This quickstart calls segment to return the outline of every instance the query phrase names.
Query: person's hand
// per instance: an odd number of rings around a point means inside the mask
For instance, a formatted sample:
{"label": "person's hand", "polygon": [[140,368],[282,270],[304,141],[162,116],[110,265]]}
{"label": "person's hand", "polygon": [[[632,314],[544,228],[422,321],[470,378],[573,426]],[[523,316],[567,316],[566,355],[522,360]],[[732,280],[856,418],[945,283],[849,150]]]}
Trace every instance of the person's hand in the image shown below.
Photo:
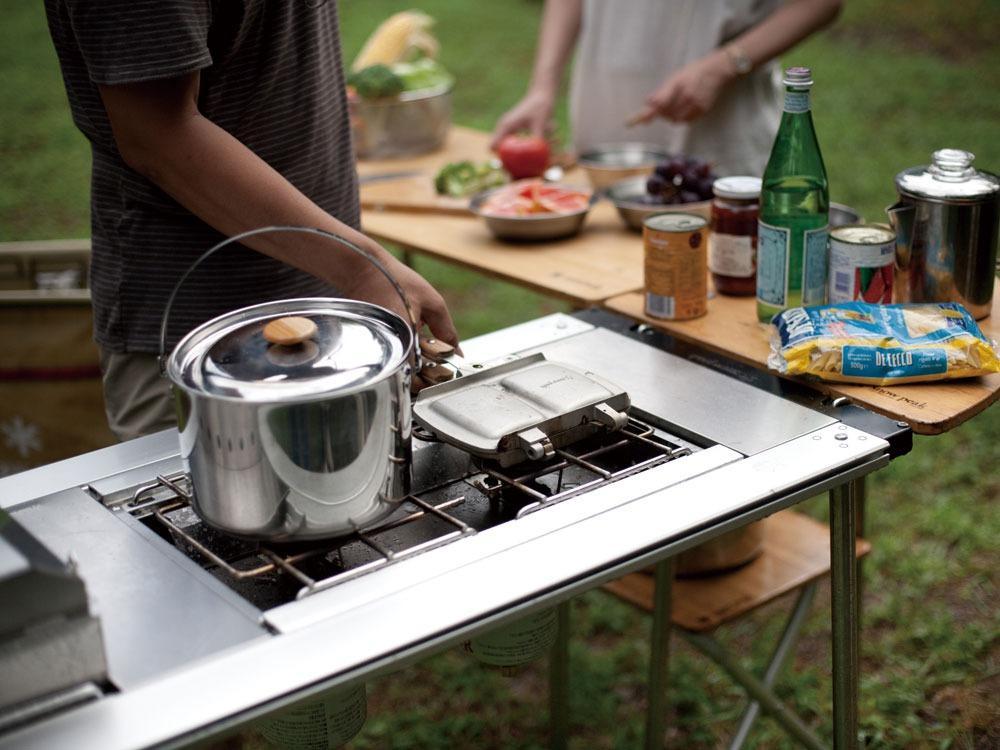
{"label": "person's hand", "polygon": [[723,88],[731,79],[734,73],[732,65],[725,53],[720,50],[716,51],[685,66],[665,79],[663,83],[647,97],[644,109],[628,120],[634,124],[648,122],[658,116],[674,122],[688,122],[702,116],[714,106]]}
{"label": "person's hand", "polygon": [[[408,300],[418,331],[425,323],[435,337],[457,347],[459,343],[458,334],[443,298],[421,275],[379,247],[377,252],[372,252],[402,289]],[[367,263],[367,268],[360,273],[353,284],[341,284],[343,292],[349,297],[366,301],[382,306],[396,313],[405,320],[409,319],[402,301],[396,291],[382,273]]]}
{"label": "person's hand", "polygon": [[494,130],[490,148],[496,150],[500,142],[505,136],[515,133],[525,131],[532,135],[545,138],[549,135],[553,128],[552,116],[554,104],[553,97],[541,92],[529,92],[522,100],[499,119]]}

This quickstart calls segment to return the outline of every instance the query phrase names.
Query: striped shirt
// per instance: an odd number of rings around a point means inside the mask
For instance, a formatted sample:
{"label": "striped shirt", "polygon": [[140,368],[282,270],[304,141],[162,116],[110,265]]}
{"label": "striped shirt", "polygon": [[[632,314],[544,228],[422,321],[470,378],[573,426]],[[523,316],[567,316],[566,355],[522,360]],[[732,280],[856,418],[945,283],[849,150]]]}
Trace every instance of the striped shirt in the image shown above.
{"label": "striped shirt", "polygon": [[[199,111],[243,143],[324,210],[355,228],[359,225],[358,187],[351,144],[335,1],[318,3],[314,0],[45,0],[50,31],[58,55],[74,121],[90,142],[93,156],[91,212],[92,236],[91,281],[96,341],[112,351],[156,352],[166,299],[182,274],[200,254],[224,237],[125,164],[118,150],[97,86],[141,82],[200,72]],[[184,284],[172,312],[168,347],[197,324],[239,307],[275,299],[336,294],[327,284],[282,262],[237,245],[222,250],[199,267]]]}

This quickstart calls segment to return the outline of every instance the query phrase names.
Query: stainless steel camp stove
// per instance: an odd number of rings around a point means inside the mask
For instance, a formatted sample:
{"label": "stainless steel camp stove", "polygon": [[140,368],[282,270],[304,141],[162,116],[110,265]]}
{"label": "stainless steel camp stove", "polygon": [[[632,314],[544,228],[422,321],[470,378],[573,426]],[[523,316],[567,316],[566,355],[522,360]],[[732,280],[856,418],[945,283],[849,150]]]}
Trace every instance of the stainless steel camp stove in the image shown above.
{"label": "stainless steel camp stove", "polygon": [[[0,480],[0,503],[10,518],[80,577],[103,634],[103,652],[91,662],[106,669],[71,675],[43,695],[0,707],[0,748],[129,748],[182,745],[221,734],[303,698],[381,674],[672,555],[707,539],[834,488],[835,662],[837,717],[850,722],[857,676],[852,485],[910,447],[908,429],[847,404],[827,404],[816,394],[608,314],[591,312],[554,315],[462,343],[466,357],[483,362],[542,351],[549,360],[587,369],[624,388],[633,403],[628,424],[552,450],[544,459],[506,467],[415,432],[412,493],[390,519],[346,538],[288,545],[249,542],[217,533],[201,522],[188,505],[190,486],[178,456],[177,432],[169,431]],[[0,627],[0,670],[8,640]]]}

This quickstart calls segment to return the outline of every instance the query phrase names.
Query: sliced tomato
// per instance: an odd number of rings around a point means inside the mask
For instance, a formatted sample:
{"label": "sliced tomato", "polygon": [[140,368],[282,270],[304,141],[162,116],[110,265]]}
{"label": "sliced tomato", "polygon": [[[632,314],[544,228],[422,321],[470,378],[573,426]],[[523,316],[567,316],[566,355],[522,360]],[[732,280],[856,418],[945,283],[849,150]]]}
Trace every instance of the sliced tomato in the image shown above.
{"label": "sliced tomato", "polygon": [[508,216],[519,216],[543,213],[573,213],[584,209],[588,206],[590,197],[588,193],[542,182],[538,180],[524,180],[512,184],[495,192],[483,205],[482,209],[485,213]]}

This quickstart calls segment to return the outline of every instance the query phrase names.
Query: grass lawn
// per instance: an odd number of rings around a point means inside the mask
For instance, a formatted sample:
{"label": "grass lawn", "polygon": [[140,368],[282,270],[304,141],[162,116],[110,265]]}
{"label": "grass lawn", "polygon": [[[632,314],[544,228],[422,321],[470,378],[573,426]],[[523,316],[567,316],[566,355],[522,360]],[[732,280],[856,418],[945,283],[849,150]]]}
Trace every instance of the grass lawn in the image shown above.
{"label": "grass lawn", "polygon": [[[1000,477],[1000,410],[992,409],[945,436],[917,439],[913,453],[873,477],[869,484],[869,534],[875,548],[866,566],[860,723],[867,747],[876,748],[1000,748],[1000,624],[997,589]],[[930,0],[851,0],[838,24],[785,57],[788,63],[811,65],[815,74],[814,118],[830,177],[832,199],[857,207],[868,220],[883,220],[883,208],[894,200],[893,177],[901,168],[927,163],[932,150],[948,146],[974,151],[979,168],[1000,172],[1000,5],[994,0],[941,3]],[[40,2],[7,0],[0,30],[0,75],[8,104],[0,110],[0,241],[87,236],[89,156],[85,141],[72,126]],[[369,684],[369,719],[354,748],[536,748],[548,741],[544,661],[510,679],[483,668],[455,650]],[[572,748],[635,748],[641,741],[648,618],[600,593],[591,593],[572,602]],[[457,75],[456,120],[462,124],[487,129],[520,95],[529,71],[541,4],[535,0],[458,3],[448,0],[423,0],[418,6],[437,18],[443,61]],[[674,638],[668,737],[673,748],[723,747],[743,706],[740,693],[719,670]],[[417,267],[445,293],[465,337],[562,308],[540,296],[441,264],[419,259]],[[829,609],[824,588],[809,619],[800,647],[779,691],[822,736],[830,736]],[[791,602],[780,602],[717,635],[749,660],[765,658],[778,634],[779,616]],[[415,4],[388,0],[342,0],[341,5],[345,53],[348,61],[382,17]],[[759,721],[749,746],[771,748],[792,746],[767,717]],[[825,502],[820,498],[807,506],[822,518]]]}

